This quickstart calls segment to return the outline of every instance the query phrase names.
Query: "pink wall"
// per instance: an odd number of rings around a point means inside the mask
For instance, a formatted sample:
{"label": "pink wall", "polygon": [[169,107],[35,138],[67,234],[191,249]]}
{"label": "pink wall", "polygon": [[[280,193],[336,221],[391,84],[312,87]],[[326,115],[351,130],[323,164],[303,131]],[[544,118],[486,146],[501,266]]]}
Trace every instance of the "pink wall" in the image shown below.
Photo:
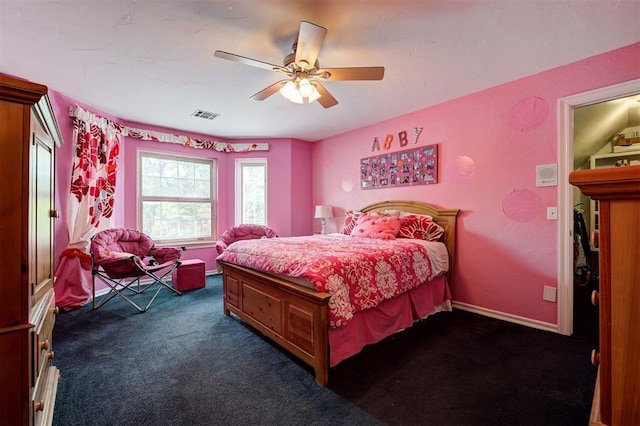
{"label": "pink wall", "polygon": [[[558,143],[557,100],[563,97],[640,78],[640,42],[636,44],[512,82],[318,142],[313,145],[313,202],[334,205],[334,213],[344,215],[344,209],[356,209],[373,202],[392,199],[419,200],[444,208],[460,208],[457,238],[457,260],[453,293],[456,301],[553,324],[557,324],[557,305],[542,300],[543,286],[557,287],[558,249],[557,221],[546,220],[546,207],[558,205],[558,187],[535,187],[535,166],[558,162]],[[439,184],[398,188],[360,190],[359,159],[373,155],[372,147],[375,136],[382,142],[389,133],[396,137],[388,153],[416,146],[439,144]],[[407,131],[411,143],[402,149],[396,142],[400,131]],[[343,216],[329,221],[328,232],[339,229]],[[412,145],[414,127],[424,127],[416,145]]]}
{"label": "pink wall", "polygon": [[[117,180],[115,209],[113,226],[137,228],[137,171],[137,153],[140,149],[175,153],[190,156],[198,156],[216,159],[218,171],[217,182],[218,208],[217,227],[218,235],[234,224],[235,193],[234,195],[235,158],[266,158],[268,162],[268,224],[281,236],[310,234],[312,230],[312,213],[300,216],[297,212],[311,212],[311,147],[309,143],[291,139],[268,140],[271,150],[232,154],[186,147],[176,144],[145,141],[126,137],[121,150]],[[68,106],[76,104],[94,113],[128,126],[169,133],[177,133],[195,138],[222,140],[219,138],[124,121],[56,92],[50,88],[50,97],[65,143],[57,152],[56,177],[56,203],[61,212],[61,219],[56,222],[56,262],[69,241],[69,235],[66,219],[69,198],[73,149],[72,132],[72,122],[68,115]],[[183,259],[199,258],[205,260],[207,270],[215,270],[215,250],[211,248],[198,249],[192,248],[184,252]],[[240,143],[249,141],[233,140]]]}
{"label": "pink wall", "polygon": [[[293,139],[269,139],[270,151],[250,154],[243,153],[233,154],[227,154],[229,159],[229,171],[225,178],[228,182],[234,180],[234,163],[236,158],[267,158],[268,183],[267,190],[269,204],[267,212],[267,223],[279,236],[307,235],[311,233],[312,219],[311,213],[305,216],[300,213],[311,210],[311,147],[309,143]],[[225,206],[226,216],[229,220],[229,226],[233,225],[234,217],[234,196],[232,188],[227,205]],[[249,140],[239,139],[233,141],[239,143],[249,142]],[[220,176],[225,176],[221,171]]]}
{"label": "pink wall", "polygon": [[307,166],[312,164],[312,149],[313,145],[299,140],[293,140],[291,146],[291,196],[296,205],[300,207],[291,218],[291,235],[308,235],[312,233],[310,227],[314,212],[312,201],[311,185],[312,177],[312,168]]}

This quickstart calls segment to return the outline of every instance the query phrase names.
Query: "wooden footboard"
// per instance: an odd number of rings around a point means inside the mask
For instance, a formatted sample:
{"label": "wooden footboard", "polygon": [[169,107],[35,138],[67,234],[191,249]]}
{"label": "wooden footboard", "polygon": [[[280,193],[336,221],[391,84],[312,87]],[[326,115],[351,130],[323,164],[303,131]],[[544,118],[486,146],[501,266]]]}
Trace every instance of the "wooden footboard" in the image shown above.
{"label": "wooden footboard", "polygon": [[301,360],[313,367],[316,381],[323,386],[328,383],[329,356],[328,339],[327,305],[331,294],[318,291],[247,268],[222,261],[217,262],[223,273],[224,305],[224,315],[235,314],[266,336],[283,347]]}

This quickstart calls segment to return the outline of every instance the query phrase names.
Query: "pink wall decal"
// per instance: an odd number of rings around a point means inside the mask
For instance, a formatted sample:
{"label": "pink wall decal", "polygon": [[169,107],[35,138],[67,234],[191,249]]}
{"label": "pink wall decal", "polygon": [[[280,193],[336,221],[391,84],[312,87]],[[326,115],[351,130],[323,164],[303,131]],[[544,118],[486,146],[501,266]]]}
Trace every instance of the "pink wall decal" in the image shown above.
{"label": "pink wall decal", "polygon": [[475,163],[472,158],[465,156],[458,156],[452,160],[448,163],[445,169],[445,176],[453,182],[458,183],[462,183],[466,182],[473,177],[475,170]]}
{"label": "pink wall decal", "polygon": [[353,176],[349,175],[347,175],[343,177],[342,182],[342,187],[343,191],[348,193],[353,191],[353,190],[357,188],[357,184],[356,180]]}
{"label": "pink wall decal", "polygon": [[530,190],[515,190],[504,196],[502,203],[502,210],[506,217],[514,221],[521,222],[527,222],[533,220],[540,212],[541,206],[541,202],[540,198],[537,194]]}
{"label": "pink wall decal", "polygon": [[529,97],[518,102],[511,110],[509,114],[509,124],[514,129],[523,132],[529,132],[540,126],[547,118],[549,113],[549,106],[544,99],[537,97]]}

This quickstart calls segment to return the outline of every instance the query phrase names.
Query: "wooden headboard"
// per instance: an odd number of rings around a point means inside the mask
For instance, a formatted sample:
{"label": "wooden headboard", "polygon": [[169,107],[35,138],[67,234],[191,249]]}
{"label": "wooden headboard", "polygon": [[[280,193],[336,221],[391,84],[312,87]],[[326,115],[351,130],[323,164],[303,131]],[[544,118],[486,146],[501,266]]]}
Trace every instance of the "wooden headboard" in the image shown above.
{"label": "wooden headboard", "polygon": [[360,209],[360,211],[367,213],[388,210],[398,210],[409,213],[428,215],[432,216],[434,221],[445,229],[444,242],[447,247],[449,255],[449,271],[446,273],[449,285],[453,287],[453,282],[455,257],[456,219],[460,209],[439,209],[431,205],[424,203],[415,201],[394,200],[390,201],[384,201],[371,204]]}

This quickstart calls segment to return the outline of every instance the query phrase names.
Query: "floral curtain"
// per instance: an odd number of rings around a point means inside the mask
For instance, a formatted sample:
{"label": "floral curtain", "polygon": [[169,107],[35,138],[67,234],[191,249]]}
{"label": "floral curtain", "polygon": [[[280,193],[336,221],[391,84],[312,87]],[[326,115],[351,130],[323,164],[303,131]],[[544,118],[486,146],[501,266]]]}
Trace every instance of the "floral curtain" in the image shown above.
{"label": "floral curtain", "polygon": [[91,258],[89,251],[91,239],[97,232],[110,227],[113,211],[116,183],[116,175],[123,127],[105,118],[95,115],[76,106],[71,109],[74,122],[73,138],[74,144],[74,157],[71,180],[71,195],[69,202],[67,220],[69,231],[69,245],[62,253],[56,272],[55,292],[57,306],[66,310],[79,307],[90,301],[92,296]]}

